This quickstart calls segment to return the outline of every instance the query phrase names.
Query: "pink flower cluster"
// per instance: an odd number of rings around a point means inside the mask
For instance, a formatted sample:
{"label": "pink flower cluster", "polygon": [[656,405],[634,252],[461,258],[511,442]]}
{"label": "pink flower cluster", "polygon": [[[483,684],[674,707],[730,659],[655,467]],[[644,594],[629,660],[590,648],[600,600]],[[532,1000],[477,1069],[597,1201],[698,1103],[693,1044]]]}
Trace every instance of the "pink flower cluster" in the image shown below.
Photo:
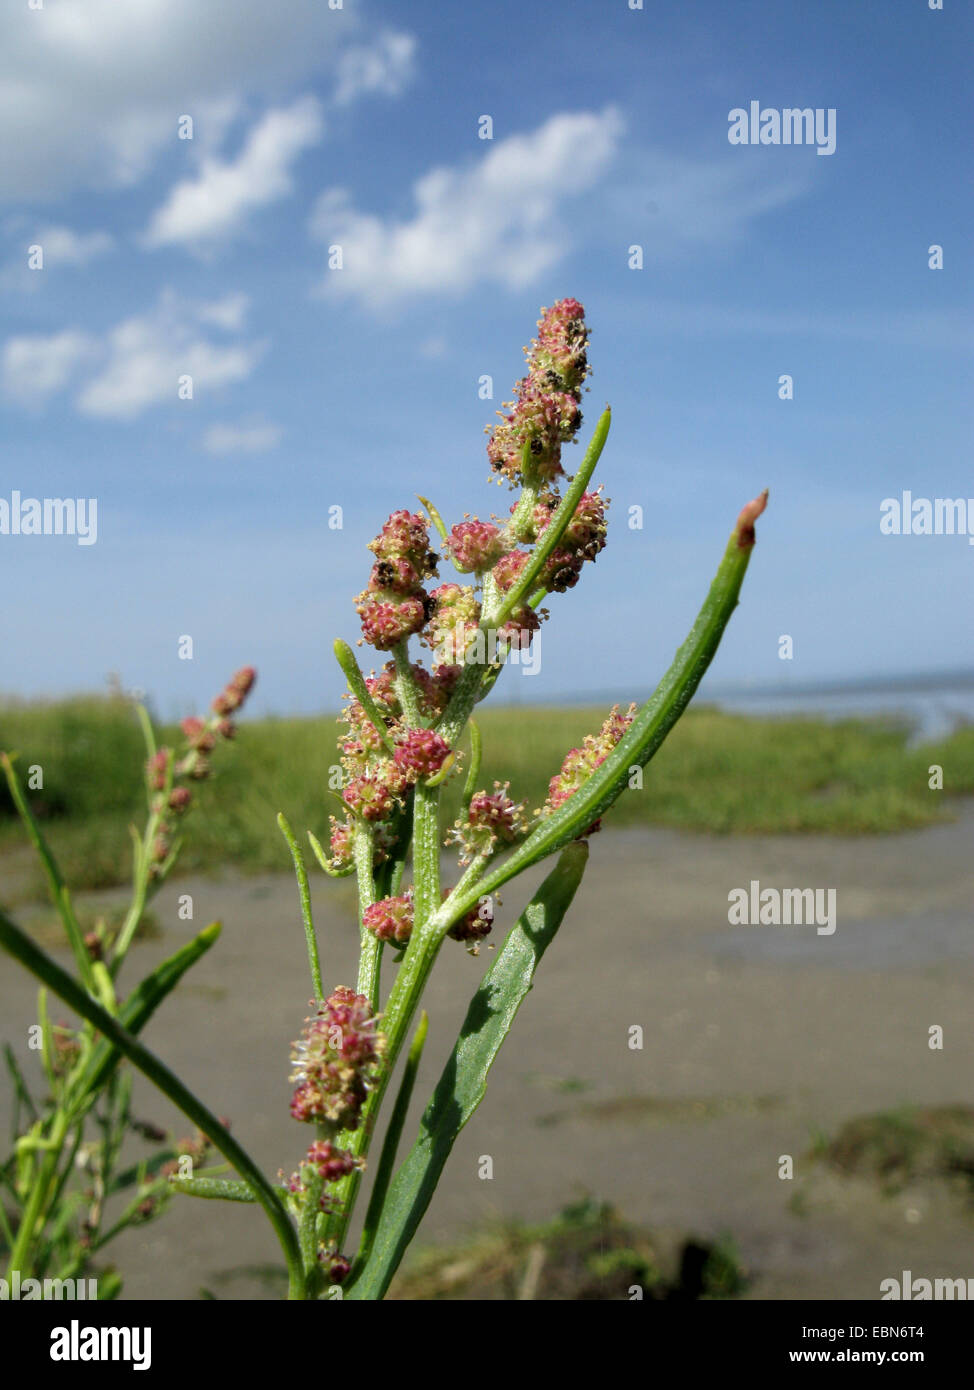
{"label": "pink flower cluster", "polygon": [[504,552],[504,541],[500,528],[490,523],[482,522],[474,518],[454,525],[448,538],[444,543],[444,550],[451,558],[457,570],[463,573],[488,571],[492,569]]}
{"label": "pink flower cluster", "polygon": [[[565,592],[577,583],[585,561],[593,562],[605,546],[607,533],[606,512],[608,502],[599,490],[583,493],[556,547],[548,557],[539,577],[539,585],[553,592]],[[533,518],[533,532],[535,537],[540,537],[548,527],[559,500],[556,494],[550,492],[535,508]]]}
{"label": "pink flower cluster", "polygon": [[[430,729],[410,729],[405,725],[396,691],[394,663],[388,663],[380,674],[366,679],[366,688],[383,718],[384,730],[396,747],[391,755],[359,701],[351,697],[342,717],[349,730],[341,745],[346,781],[342,795],[350,812],[375,826],[376,863],[385,858],[388,838],[381,823],[390,818],[416,780],[440,770],[450,751],[448,743]],[[442,664],[430,672],[416,662],[411,669],[420,697],[420,710],[424,716],[434,718],[445,709],[460,669]],[[351,864],[353,856],[353,821],[336,822],[332,817],[331,848],[331,868],[339,873]]]}
{"label": "pink flower cluster", "polygon": [[542,311],[538,337],[526,351],[529,373],[515,386],[515,400],[504,405],[511,411],[492,429],[486,452],[492,469],[515,486],[523,482],[522,461],[527,451],[536,480],[550,484],[561,472],[561,446],[575,435],[583,422],[580,404],[582,386],[589,370],[587,359],[588,330],[585,323],[583,306],[575,299],[565,299]]}
{"label": "pink flower cluster", "polygon": [[[540,627],[543,614],[539,614],[529,603],[522,603],[516,607],[498,631],[498,639],[507,642],[517,650],[527,649],[530,645],[533,635]],[[499,561],[493,572],[493,578],[499,592],[505,595],[517,583],[530,557],[529,550],[512,549]],[[539,575],[538,588],[542,587],[543,581]]]}
{"label": "pink flower cluster", "polygon": [[[549,782],[549,793],[541,814],[550,815],[562,806],[588,779],[618,744],[630,726],[635,713],[635,705],[631,705],[626,713],[620,713],[618,706],[614,706],[598,734],[585,736],[581,748],[572,749],[565,757],[560,772]],[[601,821],[596,821],[583,834],[591,834],[599,829]]]}
{"label": "pink flower cluster", "polygon": [[423,587],[425,579],[436,574],[437,556],[430,548],[426,520],[422,515],[400,510],[392,513],[369,547],[376,556],[368,586],[355,600],[362,623],[363,640],[380,650],[390,650],[423,627],[428,615],[428,597]]}
{"label": "pink flower cluster", "polygon": [[412,931],[414,919],[414,908],[412,891],[404,894],[383,899],[369,906],[363,914],[363,925],[380,940],[402,945],[408,942]]}
{"label": "pink flower cluster", "polygon": [[339,987],[319,1005],[315,1016],[306,1020],[302,1035],[292,1046],[292,1081],[299,1083],[291,1100],[290,1113],[296,1120],[330,1126],[334,1131],[357,1128],[366,1094],[376,1075],[385,1047],[384,1037],[378,1032],[369,999],[346,987]]}
{"label": "pink flower cluster", "polygon": [[448,663],[460,667],[475,636],[481,615],[481,606],[472,587],[448,582],[434,589],[430,594],[431,604],[429,621],[424,633],[424,641]]}
{"label": "pink flower cluster", "polygon": [[156,878],[172,852],[174,828],[170,817],[179,818],[191,807],[192,790],[181,783],[187,780],[201,781],[209,777],[211,769],[210,754],[220,738],[228,740],[235,736],[236,726],[229,716],[242,707],[256,680],[256,671],[251,666],[239,669],[211,704],[211,714],[206,720],[192,715],[182,720],[181,728],[186,740],[184,754],[177,758],[173,750],[163,745],[146,763],[146,777],[150,791],[154,793],[151,803],[152,812],[159,817],[158,830],[151,849],[150,874]]}
{"label": "pink flower cluster", "polygon": [[[320,1183],[333,1184],[355,1171],[364,1168],[364,1162],[348,1150],[342,1149],[326,1139],[318,1139],[311,1144],[297,1171],[291,1174],[285,1184],[289,1193],[303,1199],[315,1177]],[[321,1189],[318,1198],[318,1209],[327,1214],[339,1209],[331,1193]]]}
{"label": "pink flower cluster", "polygon": [[[470,954],[477,955],[479,951],[479,942],[490,933],[494,921],[493,903],[489,898],[485,898],[472,908],[449,929],[447,934],[453,939],[466,944]],[[450,890],[445,888],[442,895],[445,900]]]}
{"label": "pink flower cluster", "polygon": [[494,792],[478,791],[472,796],[465,819],[456,820],[450,839],[463,845],[462,863],[468,863],[477,854],[492,852],[497,844],[511,845],[526,832],[527,824],[523,813],[524,803],[515,803],[509,795],[509,783],[494,782]]}

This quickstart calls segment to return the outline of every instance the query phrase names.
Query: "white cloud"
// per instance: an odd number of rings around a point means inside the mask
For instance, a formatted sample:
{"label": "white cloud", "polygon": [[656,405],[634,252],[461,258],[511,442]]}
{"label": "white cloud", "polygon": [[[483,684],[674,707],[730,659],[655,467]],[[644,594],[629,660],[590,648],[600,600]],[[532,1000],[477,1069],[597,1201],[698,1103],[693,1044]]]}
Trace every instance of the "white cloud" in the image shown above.
{"label": "white cloud", "polygon": [[77,233],[64,226],[49,226],[38,232],[32,243],[42,246],[45,267],[64,265],[84,266],[91,260],[110,251],[115,245],[114,239],[106,232]]}
{"label": "white cloud", "polygon": [[680,254],[704,248],[725,248],[742,238],[754,220],[807,195],[812,185],[808,174],[792,165],[784,166],[769,158],[742,161],[671,155],[658,148],[630,149],[613,185],[603,196],[602,208],[612,221],[633,226],[632,242],[642,244],[647,259],[665,258],[668,262]]}
{"label": "white cloud", "polygon": [[314,97],[306,96],[289,107],[268,111],[254,127],[237,159],[226,163],[214,157],[205,157],[198,177],[176,184],[165,204],[154,214],[145,237],[148,246],[184,243],[190,246],[233,235],[250,212],[285,196],[293,190],[291,167],[302,151],[319,140],[323,130],[320,105]]}
{"label": "white cloud", "polygon": [[339,78],[342,57],[369,32],[350,4],[334,11],[322,0],[288,0],[285,6],[257,0],[123,0],[51,0],[39,11],[20,1],[0,7],[0,127],[5,133],[4,157],[0,169],[0,198],[39,200],[82,188],[128,185],[143,177],[160,150],[177,148],[177,120],[185,113],[193,116],[198,147],[215,149],[228,125],[248,104],[280,104],[298,85],[316,77],[350,90],[391,90],[403,75],[402,43],[380,34],[376,41],[379,59],[371,65],[361,58]]}
{"label": "white cloud", "polygon": [[132,419],[153,405],[177,400],[178,380],[187,375],[193,378],[194,400],[203,393],[250,377],[263,351],[263,344],[244,341],[215,341],[205,333],[207,325],[219,325],[223,332],[238,332],[242,324],[245,303],[235,294],[213,302],[187,302],[166,291],[150,312],[124,320],[100,337],[68,330],[57,334],[9,338],[0,357],[0,371],[5,392],[25,403],[41,400],[81,380],[74,404],[82,414],[109,419]]}
{"label": "white cloud", "polygon": [[203,438],[203,446],[206,451],[217,456],[232,454],[256,454],[266,452],[277,447],[283,435],[282,429],[274,424],[254,420],[241,422],[237,424],[217,424],[208,429]]}
{"label": "white cloud", "polygon": [[[17,248],[16,253],[0,269],[0,291],[12,290],[26,294],[41,289],[44,282],[43,270],[57,270],[67,267],[83,267],[99,256],[106,254],[114,248],[115,240],[105,232],[77,233],[67,227],[50,225],[39,229],[24,217],[8,218],[1,230]],[[38,266],[33,248],[39,246],[43,252],[42,266]]]}
{"label": "white cloud", "polygon": [[154,404],[177,399],[178,378],[191,375],[195,399],[202,392],[250,377],[263,350],[259,345],[242,343],[219,344],[202,337],[202,326],[226,313],[228,303],[236,312],[236,296],[210,304],[187,304],[166,293],[155,310],[144,316],[130,318],[112,329],[106,341],[107,361],[101,370],[84,386],[76,401],[83,414],[120,419],[132,418]]}
{"label": "white cloud", "polygon": [[343,269],[330,271],[320,286],[324,292],[355,294],[374,307],[407,297],[432,292],[462,292],[483,279],[518,289],[528,284],[571,250],[570,232],[557,216],[563,202],[594,187],[614,161],[623,126],[619,112],[609,107],[602,112],[558,113],[531,134],[513,136],[491,145],[482,159],[463,168],[435,168],[414,184],[415,215],[408,221],[387,220],[355,210],[345,189],[333,189],[320,196],[311,221],[312,236],[343,248]]}
{"label": "white cloud", "polygon": [[335,99],[337,105],[345,105],[362,95],[376,92],[387,95],[399,95],[413,75],[416,41],[411,35],[384,30],[372,46],[355,46],[344,53],[339,61]]}
{"label": "white cloud", "polygon": [[65,387],[83,364],[89,361],[97,352],[97,341],[84,333],[74,330],[65,330],[54,335],[24,335],[7,339],[0,357],[0,379],[5,393],[22,404],[36,404]]}
{"label": "white cloud", "polygon": [[228,331],[239,331],[243,326],[250,302],[249,296],[241,292],[226,295],[222,300],[196,304],[195,314],[200,322],[214,325]]}

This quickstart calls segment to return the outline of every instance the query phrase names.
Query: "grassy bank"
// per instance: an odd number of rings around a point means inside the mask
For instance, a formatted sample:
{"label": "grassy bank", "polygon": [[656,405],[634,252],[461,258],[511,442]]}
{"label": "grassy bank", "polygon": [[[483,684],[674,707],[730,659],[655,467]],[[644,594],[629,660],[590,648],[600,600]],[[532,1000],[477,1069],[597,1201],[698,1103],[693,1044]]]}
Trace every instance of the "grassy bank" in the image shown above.
{"label": "grassy bank", "polygon": [[[974,729],[965,729],[938,743],[907,750],[906,731],[878,721],[762,720],[720,713],[705,707],[689,711],[644,774],[644,787],[628,791],[606,821],[613,825],[662,825],[718,833],[880,833],[921,826],[951,815],[951,798],[974,793]],[[43,789],[30,793],[32,805],[74,887],[105,887],[125,880],[130,870],[128,824],[143,817],[142,742],[131,708],[120,699],[78,698],[57,703],[0,706],[0,748],[19,753],[21,770],[36,764],[43,769]],[[249,870],[287,870],[289,861],[274,818],[283,809],[296,827],[327,836],[329,813],[338,809],[336,794],[328,790],[330,769],[337,763],[335,718],[321,716],[243,722],[236,743],[220,747],[213,779],[199,787],[198,806],[189,819],[181,869],[201,869],[227,861]],[[513,793],[533,808],[540,805],[565,752],[601,722],[606,710],[563,708],[484,709],[478,717],[484,736],[483,785],[509,776]],[[0,791],[0,854],[23,845],[23,835],[3,787]],[[929,765],[944,767],[944,791],[929,790]],[[460,787],[456,778],[447,791],[448,807],[454,815]],[[177,741],[177,730],[166,729],[164,741]]]}

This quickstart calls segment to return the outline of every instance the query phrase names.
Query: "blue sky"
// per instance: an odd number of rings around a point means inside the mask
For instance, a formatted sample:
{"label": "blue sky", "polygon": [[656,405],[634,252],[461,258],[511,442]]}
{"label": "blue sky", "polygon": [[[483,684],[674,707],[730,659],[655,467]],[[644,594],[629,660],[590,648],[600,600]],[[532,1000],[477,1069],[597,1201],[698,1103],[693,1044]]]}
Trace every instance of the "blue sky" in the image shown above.
{"label": "blue sky", "polygon": [[[244,662],[261,671],[255,709],[286,712],[335,707],[342,688],[330,643],[359,635],[351,599],[368,578],[367,543],[389,511],[428,494],[449,521],[508,508],[509,496],[488,484],[483,432],[519,375],[540,306],[569,294],[587,305],[593,368],[582,442],[607,400],[615,418],[599,473],[613,504],[609,547],[572,593],[551,600],[538,677],[508,673],[509,695],[531,700],[596,690],[649,691],[687,631],[740,506],[767,484],[772,495],[743,597],[712,673],[722,683],[814,680],[970,666],[973,550],[964,536],[881,536],[879,503],[888,496],[971,497],[972,195],[968,96],[972,7],[956,0],[933,12],[924,0],[693,0],[629,10],[628,0],[506,0],[474,5],[297,0],[46,0],[38,11],[24,1],[0,16],[0,105],[6,156],[0,176],[0,381],[4,442],[0,495],[98,498],[98,543],[80,547],[71,536],[0,536],[0,692],[28,695],[103,688],[108,671],[149,693],[165,715],[200,705]],[[835,108],[836,147],[729,144],[728,113],[755,99],[765,108]],[[180,635],[193,635],[194,660],[177,659]],[[178,377],[193,375],[193,400],[178,399]],[[943,245],[944,269],[928,268],[930,245]],[[794,400],[778,399],[781,375],[794,378]],[[480,376],[493,377],[494,401],[478,398]],[[778,659],[781,635],[793,637],[794,660]],[[626,526],[629,507],[645,509],[641,531]],[[343,270],[327,268],[333,244],[343,246]],[[28,268],[29,247],[40,245],[44,268]],[[629,268],[630,246],[643,247],[643,269]]]}

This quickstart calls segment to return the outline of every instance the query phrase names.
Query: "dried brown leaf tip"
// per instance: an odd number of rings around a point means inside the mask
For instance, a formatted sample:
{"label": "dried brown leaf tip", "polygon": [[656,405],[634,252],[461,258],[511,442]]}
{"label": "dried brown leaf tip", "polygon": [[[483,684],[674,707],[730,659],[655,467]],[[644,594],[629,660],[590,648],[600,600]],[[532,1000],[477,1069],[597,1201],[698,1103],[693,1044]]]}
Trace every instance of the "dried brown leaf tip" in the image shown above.
{"label": "dried brown leaf tip", "polygon": [[755,544],[755,521],[765,510],[770,490],[765,489],[761,494],[743,507],[736,523],[737,544],[740,549],[748,549]]}

